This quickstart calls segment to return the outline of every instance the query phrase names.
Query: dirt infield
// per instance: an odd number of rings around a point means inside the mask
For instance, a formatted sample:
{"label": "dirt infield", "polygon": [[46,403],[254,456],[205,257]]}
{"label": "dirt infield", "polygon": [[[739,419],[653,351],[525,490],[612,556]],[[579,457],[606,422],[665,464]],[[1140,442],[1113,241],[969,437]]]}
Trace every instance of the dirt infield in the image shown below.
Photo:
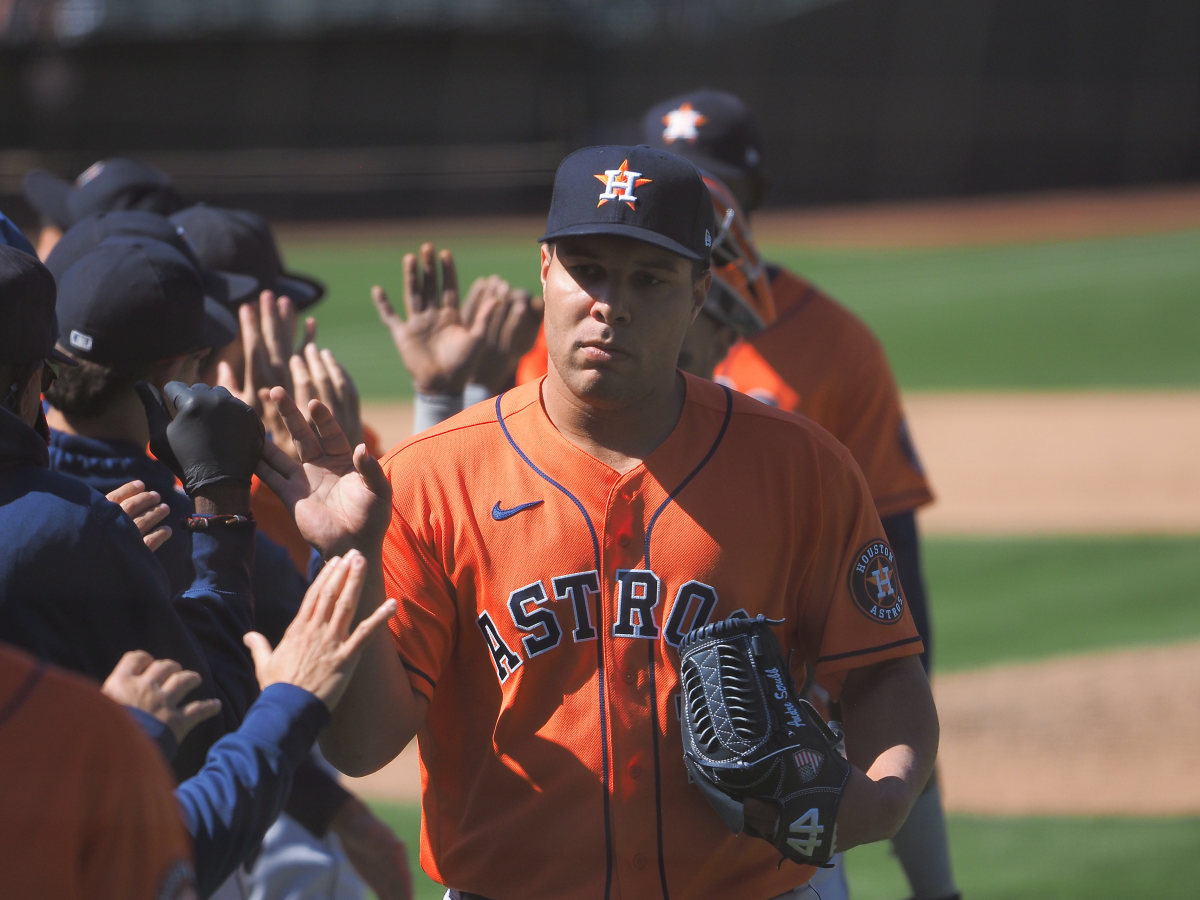
{"label": "dirt infield", "polygon": [[[943,725],[939,766],[950,811],[1005,815],[1037,814],[1200,815],[1200,782],[1191,771],[1200,736],[1200,642],[1176,646],[1129,650],[935,677],[933,687]],[[905,400],[911,428],[934,485],[938,501],[920,515],[922,528],[928,534],[1200,533],[1200,480],[1194,461],[1200,438],[1199,392],[1002,395],[908,395]],[[911,246],[1059,239],[1200,227],[1200,186],[1178,186],[1145,191],[1049,194],[968,201],[762,213],[755,225],[760,241],[789,240],[816,245]],[[380,773],[351,781],[367,796],[413,800],[420,792],[412,748]],[[409,434],[411,411],[394,407],[369,409],[365,415],[389,444]],[[398,237],[420,233],[412,225],[388,225]]]}

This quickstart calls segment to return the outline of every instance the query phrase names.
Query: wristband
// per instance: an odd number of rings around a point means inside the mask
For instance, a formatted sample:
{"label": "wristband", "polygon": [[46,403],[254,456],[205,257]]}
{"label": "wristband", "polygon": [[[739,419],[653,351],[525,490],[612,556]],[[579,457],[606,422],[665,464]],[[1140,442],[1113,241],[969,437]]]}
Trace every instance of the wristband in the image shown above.
{"label": "wristband", "polygon": [[213,515],[194,514],[187,518],[185,524],[189,531],[198,532],[213,530],[219,528],[243,529],[251,527],[255,521],[252,515],[217,514]]}

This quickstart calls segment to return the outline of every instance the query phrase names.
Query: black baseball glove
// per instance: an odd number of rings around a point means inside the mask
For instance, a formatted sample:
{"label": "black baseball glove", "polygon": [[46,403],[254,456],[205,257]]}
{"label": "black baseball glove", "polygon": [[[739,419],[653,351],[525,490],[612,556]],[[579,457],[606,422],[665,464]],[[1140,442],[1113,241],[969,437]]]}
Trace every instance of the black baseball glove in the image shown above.
{"label": "black baseball glove", "polygon": [[[693,781],[735,835],[744,831],[772,843],[783,855],[802,864],[827,865],[835,851],[837,812],[851,767],[837,750],[838,738],[810,704],[799,698],[780,647],[770,627],[771,621],[762,616],[755,618],[733,618],[707,625],[688,633],[681,642],[682,731],[685,762]],[[757,799],[776,811],[773,831],[757,831],[747,818],[745,802]]]}

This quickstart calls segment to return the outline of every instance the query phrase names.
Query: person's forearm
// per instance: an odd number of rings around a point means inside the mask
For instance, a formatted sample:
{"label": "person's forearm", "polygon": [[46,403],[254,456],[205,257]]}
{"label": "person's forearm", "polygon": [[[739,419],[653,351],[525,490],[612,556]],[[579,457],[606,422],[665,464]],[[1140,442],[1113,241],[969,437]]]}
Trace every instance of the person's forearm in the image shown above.
{"label": "person's forearm", "polygon": [[251,497],[250,486],[231,483],[218,483],[205,486],[197,490],[192,498],[196,513],[200,515],[249,515],[251,511]]}
{"label": "person's forearm", "polygon": [[[418,719],[417,701],[388,630],[381,629],[370,637],[344,695],[338,704],[329,727],[321,734],[320,745],[325,758],[344,774],[358,777],[376,771],[396,756],[415,736]],[[377,555],[368,559],[367,574],[359,604],[358,621],[370,614],[386,599],[381,561]]]}
{"label": "person's forearm", "polygon": [[252,524],[247,527],[220,526],[207,532],[197,532],[192,537],[193,583],[174,598],[174,606],[207,659],[217,693],[222,702],[221,715],[227,730],[235,729],[259,692],[251,657],[241,637],[254,627],[254,605],[250,574],[253,563],[254,529]]}
{"label": "person's forearm", "polygon": [[157,745],[168,763],[173,761],[178,751],[178,743],[174,734],[168,726],[150,713],[137,707],[126,705],[125,709],[129,712],[143,732]]}
{"label": "person's forearm", "polygon": [[417,434],[430,428],[461,411],[464,407],[464,394],[436,394],[416,392],[414,399],[414,416],[413,433]]}
{"label": "person's forearm", "polygon": [[838,848],[842,850],[890,837],[900,828],[932,772],[939,738],[937,717],[927,679],[916,657],[908,657],[874,666],[867,674],[850,673],[841,699],[844,716],[848,756],[854,767],[838,813]]}
{"label": "person's forearm", "polygon": [[328,720],[328,711],[318,697],[290,684],[269,685],[250,710],[238,731],[221,739],[212,747],[205,767],[196,776],[182,783],[175,791],[195,847],[197,880],[205,897],[214,890],[252,853],[281,809],[288,794],[295,769],[305,759],[320,729]]}

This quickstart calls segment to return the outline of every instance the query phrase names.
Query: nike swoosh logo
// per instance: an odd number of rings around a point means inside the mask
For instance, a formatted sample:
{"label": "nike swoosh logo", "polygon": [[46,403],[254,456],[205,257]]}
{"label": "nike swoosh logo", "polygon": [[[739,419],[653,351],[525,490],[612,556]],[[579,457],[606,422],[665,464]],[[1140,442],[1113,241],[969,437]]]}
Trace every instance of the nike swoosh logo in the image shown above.
{"label": "nike swoosh logo", "polygon": [[492,518],[497,521],[502,521],[511,517],[525,510],[542,504],[543,500],[539,500],[527,502],[508,509],[501,508],[500,501],[496,502],[491,511]]}

